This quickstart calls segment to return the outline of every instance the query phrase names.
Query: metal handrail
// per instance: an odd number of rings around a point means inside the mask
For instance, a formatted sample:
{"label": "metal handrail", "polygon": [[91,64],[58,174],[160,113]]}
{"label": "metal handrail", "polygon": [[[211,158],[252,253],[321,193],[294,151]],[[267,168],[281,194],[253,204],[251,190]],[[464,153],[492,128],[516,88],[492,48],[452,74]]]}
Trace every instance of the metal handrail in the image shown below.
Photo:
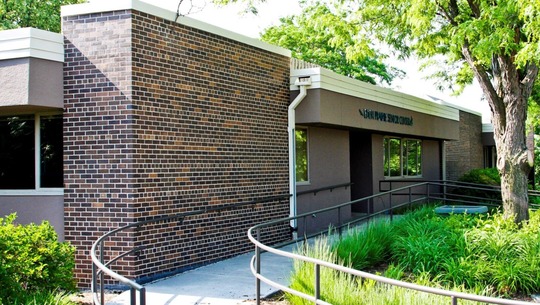
{"label": "metal handrail", "polygon": [[[186,217],[194,216],[213,212],[217,212],[261,203],[287,199],[292,195],[284,194],[282,195],[267,197],[239,203],[215,206],[189,212],[185,212],[172,215],[153,217],[137,222],[126,225],[112,230],[100,237],[93,243],[90,254],[92,261],[92,282],[91,284],[92,298],[94,305],[104,305],[104,274],[108,275],[113,279],[128,286],[130,290],[130,304],[135,305],[136,301],[137,290],[139,293],[139,305],[146,305],[146,289],[141,285],[136,282],[121,275],[110,269],[110,265],[120,259],[131,254],[146,248],[146,246],[139,246],[122,253],[106,262],[104,261],[105,241],[110,237],[125,230],[142,226],[146,224],[177,220],[181,223]],[[100,284],[98,290],[98,277]],[[99,251],[99,256],[96,252]]]}
{"label": "metal handrail", "polygon": [[348,182],[346,183],[338,184],[324,187],[308,190],[297,192],[296,195],[299,196],[308,194],[312,193],[315,195],[320,192],[328,190],[332,192],[335,189],[343,187],[346,189],[354,184],[350,182]]}
{"label": "metal handrail", "polygon": [[[252,258],[250,265],[251,270],[256,279],[256,285],[257,295],[256,304],[260,305],[260,289],[261,281],[267,284],[283,291],[303,298],[316,304],[331,305],[320,298],[320,266],[329,268],[356,276],[373,280],[381,283],[438,295],[450,297],[452,305],[456,304],[459,299],[468,300],[492,304],[515,305],[536,304],[523,301],[503,299],[441,289],[396,280],[346,267],[329,262],[277,249],[276,246],[272,247],[261,242],[261,229],[281,223],[287,223],[292,220],[311,216],[312,214],[341,208],[377,197],[384,196],[388,196],[392,197],[395,193],[408,190],[410,195],[413,188],[426,187],[425,197],[413,201],[427,200],[429,202],[431,199],[446,200],[444,195],[442,198],[433,198],[430,194],[429,190],[430,186],[434,186],[443,187],[443,193],[446,186],[450,186],[447,180],[442,182],[424,182],[399,188],[382,193],[357,200],[342,204],[338,206],[303,214],[293,217],[284,218],[268,222],[251,227],[248,231],[248,237],[255,246],[255,254]],[[309,295],[278,283],[268,278],[264,277],[261,273],[261,261],[260,256],[263,251],[272,253],[281,256],[314,264],[315,268],[314,291],[314,295]],[[403,206],[410,203],[403,203],[384,210],[383,213],[389,213],[392,217],[392,210]],[[300,241],[314,236],[327,234],[327,231],[322,231],[307,237],[301,238]],[[363,218],[364,220],[369,219],[379,212]]]}

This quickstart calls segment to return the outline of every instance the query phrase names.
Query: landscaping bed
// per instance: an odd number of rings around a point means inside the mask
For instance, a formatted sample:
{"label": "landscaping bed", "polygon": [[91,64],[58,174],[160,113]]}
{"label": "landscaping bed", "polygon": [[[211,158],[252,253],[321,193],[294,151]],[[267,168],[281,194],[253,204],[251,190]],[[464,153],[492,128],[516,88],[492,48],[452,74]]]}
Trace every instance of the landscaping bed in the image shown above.
{"label": "landscaping bed", "polygon": [[[532,212],[530,221],[518,227],[513,221],[504,220],[502,214],[474,215],[469,214],[441,216],[434,213],[434,207],[426,207],[405,214],[399,220],[373,222],[364,227],[352,229],[336,242],[332,243],[325,239],[318,239],[314,245],[304,247],[301,254],[341,264],[394,279],[416,283],[421,285],[482,295],[532,301],[531,295],[540,293],[540,212]],[[448,304],[451,299],[378,283],[371,280],[361,279],[325,268],[321,268],[321,297],[331,304],[404,304],[402,300],[408,300],[406,304]],[[296,262],[290,285],[295,289],[313,295],[314,266],[309,263]],[[288,296],[292,304],[309,304],[297,297]],[[478,304],[474,302],[460,300],[459,304]]]}

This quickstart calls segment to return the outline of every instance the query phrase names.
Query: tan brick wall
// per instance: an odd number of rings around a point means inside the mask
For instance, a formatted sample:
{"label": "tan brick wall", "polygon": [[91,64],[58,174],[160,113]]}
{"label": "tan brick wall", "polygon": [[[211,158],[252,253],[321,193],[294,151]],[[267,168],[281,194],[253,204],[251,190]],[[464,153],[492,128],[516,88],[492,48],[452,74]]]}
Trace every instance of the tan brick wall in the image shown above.
{"label": "tan brick wall", "polygon": [[472,169],[483,168],[483,157],[482,134],[482,120],[481,116],[462,111],[460,111],[460,139],[457,141],[447,141],[445,145],[446,147],[446,160],[447,180],[456,180],[464,174]]}
{"label": "tan brick wall", "polygon": [[[89,284],[90,269],[89,250],[92,242],[111,228],[157,216],[191,211],[288,193],[287,122],[287,108],[289,100],[289,58],[231,40],[135,11],[122,11],[65,18],[63,28],[66,39],[65,86],[65,184],[66,239],[77,246],[77,276],[82,287]],[[289,205],[284,200],[186,219],[183,223],[163,223],[144,227],[108,244],[120,252],[142,245],[147,248],[119,264],[122,274],[143,280],[224,258],[253,249],[246,236],[248,227],[265,220],[287,216]],[[288,228],[282,227],[273,234],[274,242],[288,237]]]}

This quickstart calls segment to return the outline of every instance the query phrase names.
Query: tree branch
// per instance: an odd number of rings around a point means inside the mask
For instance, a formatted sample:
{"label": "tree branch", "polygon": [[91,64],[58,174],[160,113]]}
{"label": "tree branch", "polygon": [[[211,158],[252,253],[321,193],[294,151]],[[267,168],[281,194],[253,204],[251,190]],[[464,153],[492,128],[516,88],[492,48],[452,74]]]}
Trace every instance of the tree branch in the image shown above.
{"label": "tree branch", "polygon": [[536,80],[538,76],[539,70],[538,66],[534,63],[530,63],[526,66],[524,76],[520,81],[521,86],[522,88],[522,92],[525,96],[529,97],[532,93],[533,87]]}
{"label": "tree branch", "polygon": [[474,15],[474,17],[479,18],[481,15],[480,9],[477,3],[476,4],[474,0],[467,0],[468,4],[472,11]]}
{"label": "tree branch", "polygon": [[445,7],[443,7],[441,3],[438,1],[436,1],[436,4],[439,9],[437,14],[442,17],[446,19],[451,25],[456,26],[457,26],[457,22],[456,24],[454,17],[456,16],[452,16],[451,17],[450,12],[447,11]]}
{"label": "tree branch", "polygon": [[506,116],[505,107],[503,102],[501,98],[498,94],[492,83],[486,70],[482,66],[477,64],[475,59],[470,49],[468,42],[465,42],[462,48],[462,53],[465,59],[473,71],[482,89],[484,94],[489,101],[490,107],[494,116],[497,116],[500,120],[500,126],[503,127],[506,125]]}

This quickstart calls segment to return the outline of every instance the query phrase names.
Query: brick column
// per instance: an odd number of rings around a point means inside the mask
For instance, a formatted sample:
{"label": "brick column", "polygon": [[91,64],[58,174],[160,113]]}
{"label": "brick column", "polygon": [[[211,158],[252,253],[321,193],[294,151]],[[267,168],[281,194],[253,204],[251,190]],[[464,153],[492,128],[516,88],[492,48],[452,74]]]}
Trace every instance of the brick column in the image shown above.
{"label": "brick column", "polygon": [[[77,247],[77,277],[81,286],[88,286],[90,279],[89,248],[94,241],[112,228],[153,217],[248,201],[288,193],[287,107],[289,102],[289,58],[259,48],[134,10],[64,17],[63,28],[65,39],[65,136],[65,192],[66,238]],[[144,250],[114,266],[122,275],[145,281],[238,254],[253,249],[245,234],[249,227],[262,221],[287,216],[289,207],[288,199],[187,219],[182,223],[161,223],[143,227],[109,243],[115,253],[130,250],[135,246],[145,246]],[[272,242],[288,238],[288,228],[284,226],[272,232]]]}

